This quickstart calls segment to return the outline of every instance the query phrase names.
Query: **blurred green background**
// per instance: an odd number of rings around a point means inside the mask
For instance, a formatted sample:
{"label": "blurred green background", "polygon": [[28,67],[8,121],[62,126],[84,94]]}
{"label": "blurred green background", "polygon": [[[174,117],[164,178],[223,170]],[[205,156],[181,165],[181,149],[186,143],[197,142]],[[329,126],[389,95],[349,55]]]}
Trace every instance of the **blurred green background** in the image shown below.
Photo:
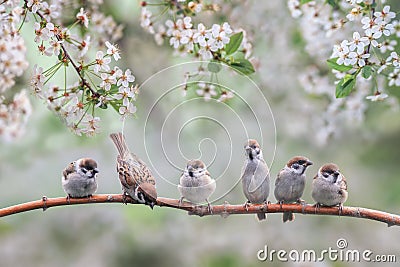
{"label": "blurred green background", "polygon": [[[226,72],[224,81],[246,101],[234,100],[225,105],[200,101],[190,102],[190,95],[183,99],[178,90],[167,91],[182,82],[184,71],[194,65],[174,67],[146,81],[152,74],[188,59],[172,56],[170,48],[157,46],[152,37],[141,29],[138,22],[140,13],[138,1],[107,1],[102,8],[126,25],[124,38],[119,42],[125,67],[131,68],[139,83],[145,82],[137,101],[138,111],[136,119],[128,119],[125,123],[124,131],[131,149],[148,163],[156,175],[159,196],[179,198],[176,187],[181,171],[188,158],[202,157],[217,180],[217,191],[211,198],[221,205],[225,201],[236,204],[245,202],[240,185],[236,186],[244,158],[243,143],[249,136],[262,141],[265,158],[271,166],[272,186],[276,175],[290,157],[299,154],[309,157],[316,164],[307,171],[308,181],[303,198],[309,203],[313,202],[310,195],[311,180],[321,164],[331,161],[337,163],[348,180],[349,198],[346,205],[366,207],[400,214],[400,181],[398,173],[400,158],[400,115],[381,103],[369,105],[364,123],[358,127],[341,126],[342,134],[323,146],[315,145],[310,118],[304,113],[304,105],[323,105],[324,100],[309,97],[298,83],[297,75],[308,58],[304,53],[296,21],[290,17],[285,1],[244,1],[243,6],[231,11],[232,20],[254,36],[254,54],[260,61],[260,71],[252,77],[262,92],[249,80]],[[232,215],[225,219],[218,216],[199,218],[178,210],[156,207],[152,212],[148,207],[117,204],[100,204],[52,208],[44,212],[38,210],[2,218],[0,222],[0,266],[228,266],[264,266],[272,263],[258,261],[256,253],[266,245],[271,249],[314,249],[318,252],[329,247],[336,248],[336,242],[340,237],[347,240],[349,249],[371,250],[376,254],[395,254],[400,262],[400,233],[398,228],[367,220],[329,216],[296,215],[296,222],[283,224],[281,214],[270,214],[266,222],[259,223],[253,216]],[[14,143],[0,145],[0,202],[3,207],[46,197],[65,196],[61,186],[61,170],[72,160],[85,156],[97,158],[100,170],[98,193],[117,193],[121,191],[115,171],[116,151],[108,137],[109,133],[123,129],[117,113],[103,112],[102,133],[94,138],[76,137],[38,100],[32,96],[34,111],[29,123],[26,136]],[[335,263],[328,261],[315,263],[289,263],[293,266],[349,266],[344,262]],[[188,120],[197,116],[207,116],[220,122],[223,127],[209,119],[196,120],[183,127]],[[28,54],[32,66],[37,60],[37,53],[32,45]],[[269,108],[262,95],[267,99],[275,119],[276,129]],[[254,114],[258,115],[260,125],[254,120]],[[279,266],[284,264],[275,260],[274,265]],[[275,201],[271,192],[269,200]],[[399,266],[387,263],[383,266]]]}

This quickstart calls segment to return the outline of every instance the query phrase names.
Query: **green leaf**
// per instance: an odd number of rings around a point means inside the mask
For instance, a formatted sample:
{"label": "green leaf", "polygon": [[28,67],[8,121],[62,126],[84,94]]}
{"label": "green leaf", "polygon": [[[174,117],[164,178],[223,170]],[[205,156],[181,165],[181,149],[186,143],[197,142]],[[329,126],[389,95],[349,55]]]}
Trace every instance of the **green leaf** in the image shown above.
{"label": "green leaf", "polygon": [[58,55],[58,60],[62,61],[64,56],[63,52],[60,48],[60,51]]}
{"label": "green leaf", "polygon": [[111,95],[115,94],[119,92],[119,88],[116,84],[112,84],[108,92],[106,92],[110,95]]}
{"label": "green leaf", "polygon": [[345,72],[352,69],[352,66],[350,66],[340,65],[336,63],[338,58],[330,58],[332,59],[328,59],[327,62],[328,66],[333,69],[337,70],[341,72]]}
{"label": "green leaf", "polygon": [[116,110],[118,114],[119,112],[119,105],[118,104],[114,102],[110,102],[110,104],[114,109],[115,110]]}
{"label": "green leaf", "polygon": [[107,109],[108,107],[108,105],[104,103],[103,103],[98,107],[102,109]]}
{"label": "green leaf", "polygon": [[245,59],[241,59],[243,60],[237,62],[233,62],[229,65],[233,68],[239,73],[245,75],[249,75],[255,72],[254,68],[250,61],[249,61]]}
{"label": "green leaf", "polygon": [[225,46],[225,50],[227,56],[228,55],[232,54],[237,51],[241,44],[243,39],[243,32],[239,32],[231,36],[230,39],[229,43]]}
{"label": "green leaf", "polygon": [[239,62],[245,60],[245,54],[242,52],[238,52],[234,54],[229,57],[230,63],[228,64],[231,64],[235,62]]}
{"label": "green leaf", "polygon": [[362,70],[362,73],[361,74],[363,78],[368,79],[372,74],[372,68],[369,66],[364,66]]}
{"label": "green leaf", "polygon": [[336,98],[342,98],[348,96],[354,88],[356,81],[356,76],[348,74],[346,74],[346,76],[340,80],[336,87]]}
{"label": "green leaf", "polygon": [[314,0],[301,0],[300,3],[301,5],[312,1]]}
{"label": "green leaf", "polygon": [[221,66],[219,62],[217,61],[210,61],[207,67],[209,72],[210,71],[212,73],[217,73],[221,70]]}
{"label": "green leaf", "polygon": [[326,0],[326,4],[327,3],[333,7],[334,8],[338,8],[339,7],[337,1],[338,0]]}

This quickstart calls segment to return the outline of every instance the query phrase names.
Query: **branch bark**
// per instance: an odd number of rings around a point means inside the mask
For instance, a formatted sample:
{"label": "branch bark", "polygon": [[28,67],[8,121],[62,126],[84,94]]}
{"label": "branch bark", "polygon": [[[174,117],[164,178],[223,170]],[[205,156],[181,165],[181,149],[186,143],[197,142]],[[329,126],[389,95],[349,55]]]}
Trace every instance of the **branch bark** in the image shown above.
{"label": "branch bark", "polygon": [[[219,215],[225,218],[232,214],[254,214],[262,212],[269,213],[277,213],[288,212],[317,215],[333,215],[360,218],[378,221],[385,223],[389,226],[400,225],[400,215],[392,214],[386,212],[360,207],[352,207],[346,206],[340,211],[338,207],[323,207],[317,208],[312,205],[290,204],[256,204],[250,204],[247,208],[243,205],[232,205],[226,202],[221,205],[212,205],[212,212],[209,211],[207,206],[196,206],[188,202],[184,202],[179,206],[179,200],[160,197],[157,200],[157,206],[173,208],[188,211],[189,215],[207,216],[210,215]],[[66,197],[50,198],[44,197],[40,200],[28,202],[0,209],[0,217],[4,217],[10,215],[29,211],[37,209],[41,209],[45,210],[50,207],[63,206],[82,204],[111,203],[124,203],[124,196],[121,194],[100,194],[87,198],[70,198],[69,201]],[[126,204],[141,204],[127,196],[125,199]]]}

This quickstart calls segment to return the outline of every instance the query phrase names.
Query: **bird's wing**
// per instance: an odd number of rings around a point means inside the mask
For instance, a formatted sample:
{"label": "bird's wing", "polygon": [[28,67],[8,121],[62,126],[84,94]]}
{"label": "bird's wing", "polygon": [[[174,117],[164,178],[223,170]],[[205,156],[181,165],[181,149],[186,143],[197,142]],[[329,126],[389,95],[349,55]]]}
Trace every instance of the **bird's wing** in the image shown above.
{"label": "bird's wing", "polygon": [[74,162],[71,162],[63,171],[63,176],[65,180],[67,179],[68,175],[74,172],[75,172]]}
{"label": "bird's wing", "polygon": [[117,171],[119,175],[119,178],[121,183],[124,187],[129,188],[136,187],[139,183],[138,178],[141,175],[136,172],[136,168],[132,168],[132,166],[128,162],[124,160],[119,156],[117,158]]}
{"label": "bird's wing", "polygon": [[346,178],[342,175],[341,174],[342,178],[339,182],[340,189],[345,190],[347,190],[347,183]]}
{"label": "bird's wing", "polygon": [[149,199],[150,197],[150,200],[155,201],[157,200],[157,193],[156,189],[154,185],[150,183],[141,183],[138,189],[148,196]]}
{"label": "bird's wing", "polygon": [[282,173],[284,170],[283,168],[278,174],[276,179],[275,182],[275,186],[276,186],[280,183],[283,178],[282,177]]}
{"label": "bird's wing", "polygon": [[248,187],[248,191],[251,193],[254,192],[260,188],[266,181],[268,179],[269,173],[268,167],[267,167],[265,162],[264,161],[260,161],[255,170],[252,177]]}
{"label": "bird's wing", "polygon": [[150,170],[151,169],[148,169],[146,165],[142,165],[142,175],[139,177],[140,181],[139,183],[149,183],[155,186],[155,179]]}

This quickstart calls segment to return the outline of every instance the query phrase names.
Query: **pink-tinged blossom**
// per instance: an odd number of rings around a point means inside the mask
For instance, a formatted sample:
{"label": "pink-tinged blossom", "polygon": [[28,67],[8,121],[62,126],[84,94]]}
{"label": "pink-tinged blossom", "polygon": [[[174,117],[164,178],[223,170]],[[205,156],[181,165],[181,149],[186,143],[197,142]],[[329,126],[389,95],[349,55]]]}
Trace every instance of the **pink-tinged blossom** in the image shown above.
{"label": "pink-tinged blossom", "polygon": [[394,72],[389,73],[388,77],[389,81],[388,85],[391,86],[395,86],[400,87],[400,69],[398,68],[396,68],[392,71]]}
{"label": "pink-tinged blossom", "polygon": [[94,70],[97,73],[102,70],[106,71],[110,71],[110,68],[108,64],[111,62],[111,58],[109,57],[105,57],[103,52],[102,51],[98,51],[96,54],[96,56]]}
{"label": "pink-tinged blossom", "polygon": [[32,13],[38,13],[36,12],[42,8],[42,1],[40,0],[28,0],[27,3],[27,7],[30,8],[31,8]]}
{"label": "pink-tinged blossom", "polygon": [[117,82],[117,86],[121,86],[122,85],[124,87],[128,87],[129,85],[129,83],[131,83],[135,81],[135,77],[132,74],[131,70],[129,69],[127,69],[119,78]]}
{"label": "pink-tinged blossom", "polygon": [[109,55],[113,56],[115,61],[119,61],[117,60],[121,59],[120,53],[120,49],[117,46],[113,45],[108,41],[106,41],[105,44],[107,48],[106,54],[107,53]]}
{"label": "pink-tinged blossom", "polygon": [[203,97],[205,101],[208,101],[213,97],[217,96],[217,92],[215,90],[215,85],[210,84],[202,82],[201,82],[197,84],[199,88],[200,89],[196,90],[196,94]]}
{"label": "pink-tinged blossom", "polygon": [[378,91],[373,95],[368,96],[365,98],[373,102],[380,101],[382,101],[388,97],[388,95],[384,93],[382,93]]}
{"label": "pink-tinged blossom", "polygon": [[78,12],[76,16],[77,20],[87,28],[88,28],[89,20],[87,14],[87,12],[83,9],[85,8],[81,8],[79,12]]}

